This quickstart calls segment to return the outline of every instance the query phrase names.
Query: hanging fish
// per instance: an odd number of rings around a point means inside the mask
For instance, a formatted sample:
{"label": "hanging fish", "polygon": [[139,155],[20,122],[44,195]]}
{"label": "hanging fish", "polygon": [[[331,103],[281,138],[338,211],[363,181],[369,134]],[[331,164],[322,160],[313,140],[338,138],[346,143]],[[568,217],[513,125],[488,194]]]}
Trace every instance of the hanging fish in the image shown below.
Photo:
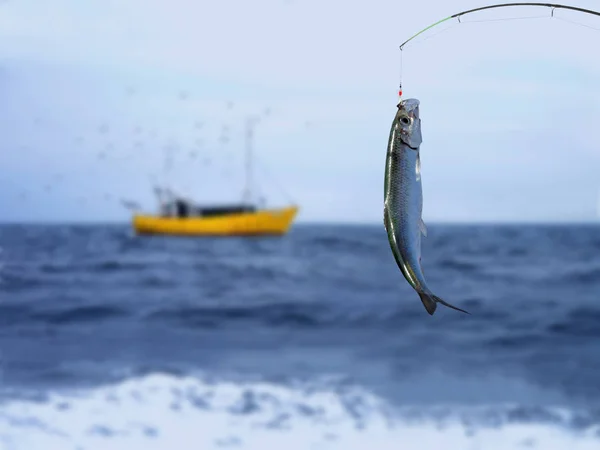
{"label": "hanging fish", "polygon": [[386,160],[384,188],[384,224],[393,255],[401,271],[408,282],[418,294],[425,308],[430,315],[434,314],[438,303],[465,313],[469,313],[446,302],[432,293],[426,283],[421,265],[421,235],[427,236],[427,230],[422,218],[422,207],[423,203],[420,158],[419,152],[422,139],[419,106],[420,102],[416,99],[405,99],[398,104],[398,110],[393,121],[389,137]]}

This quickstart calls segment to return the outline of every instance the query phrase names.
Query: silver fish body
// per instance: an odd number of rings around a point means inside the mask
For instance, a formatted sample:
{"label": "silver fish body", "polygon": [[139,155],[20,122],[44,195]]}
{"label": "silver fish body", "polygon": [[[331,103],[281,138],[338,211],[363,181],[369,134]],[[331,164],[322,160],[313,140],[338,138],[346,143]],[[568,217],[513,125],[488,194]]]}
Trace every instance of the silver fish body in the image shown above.
{"label": "silver fish body", "polygon": [[433,294],[427,285],[421,265],[421,235],[427,236],[427,230],[422,218],[423,199],[421,178],[420,147],[422,142],[421,123],[419,112],[420,102],[416,99],[407,99],[400,102],[390,131],[386,159],[384,190],[384,222],[393,255],[401,271],[408,282],[418,294],[425,308],[430,315],[434,314],[438,303],[459,311],[467,312],[448,303]]}

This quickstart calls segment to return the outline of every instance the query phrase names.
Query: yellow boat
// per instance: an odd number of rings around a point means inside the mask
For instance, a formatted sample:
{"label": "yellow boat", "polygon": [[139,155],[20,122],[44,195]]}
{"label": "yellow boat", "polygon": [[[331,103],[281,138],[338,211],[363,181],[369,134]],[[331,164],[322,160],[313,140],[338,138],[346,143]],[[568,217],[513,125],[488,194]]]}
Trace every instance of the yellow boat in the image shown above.
{"label": "yellow boat", "polygon": [[261,209],[251,212],[203,217],[189,217],[185,218],[175,217],[166,217],[137,214],[133,216],[133,227],[137,234],[155,234],[189,236],[217,236],[282,235],[287,233],[298,212],[298,207],[293,206],[274,209]]}
{"label": "yellow boat", "polygon": [[[252,149],[251,144],[253,119],[247,121],[245,163],[245,186],[242,203],[207,206],[196,205],[193,201],[174,194],[171,190],[155,187],[155,192],[159,202],[159,213],[155,215],[151,214],[134,213],[132,221],[132,225],[135,232],[141,235],[151,234],[189,236],[239,236],[262,235],[283,235],[288,232],[300,208],[293,203],[279,208],[271,208],[259,207],[252,199]],[[134,210],[138,209],[135,202],[123,202],[127,207]],[[169,197],[165,199],[164,194]]]}

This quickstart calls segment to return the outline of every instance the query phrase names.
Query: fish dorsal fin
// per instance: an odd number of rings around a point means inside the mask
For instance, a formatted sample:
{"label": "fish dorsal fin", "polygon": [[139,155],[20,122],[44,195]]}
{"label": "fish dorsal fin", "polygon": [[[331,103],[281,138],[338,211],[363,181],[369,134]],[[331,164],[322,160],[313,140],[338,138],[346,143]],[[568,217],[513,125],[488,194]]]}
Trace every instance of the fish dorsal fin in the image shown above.
{"label": "fish dorsal fin", "polygon": [[421,218],[419,222],[419,226],[420,230],[423,235],[423,236],[427,237],[427,228],[422,218]]}

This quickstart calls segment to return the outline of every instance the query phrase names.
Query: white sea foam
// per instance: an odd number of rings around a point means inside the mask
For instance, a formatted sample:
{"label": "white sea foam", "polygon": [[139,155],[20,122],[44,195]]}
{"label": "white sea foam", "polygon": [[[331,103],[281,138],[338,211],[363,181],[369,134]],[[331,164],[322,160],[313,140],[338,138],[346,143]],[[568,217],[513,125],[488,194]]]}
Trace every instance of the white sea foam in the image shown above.
{"label": "white sea foam", "polygon": [[8,450],[66,450],[70,449],[103,450],[173,450],[229,448],[302,450],[306,449],[449,450],[507,450],[512,449],[583,450],[600,448],[599,428],[588,424],[577,429],[567,426],[570,415],[563,411],[546,410],[538,419],[530,417],[526,420],[513,411],[512,416],[501,409],[473,409],[408,407],[401,409],[393,408],[382,399],[361,388],[289,386],[261,383],[212,382],[197,378],[156,374],[125,381],[115,385],[71,393],[52,394],[47,401],[13,400],[0,405],[0,448]]}

